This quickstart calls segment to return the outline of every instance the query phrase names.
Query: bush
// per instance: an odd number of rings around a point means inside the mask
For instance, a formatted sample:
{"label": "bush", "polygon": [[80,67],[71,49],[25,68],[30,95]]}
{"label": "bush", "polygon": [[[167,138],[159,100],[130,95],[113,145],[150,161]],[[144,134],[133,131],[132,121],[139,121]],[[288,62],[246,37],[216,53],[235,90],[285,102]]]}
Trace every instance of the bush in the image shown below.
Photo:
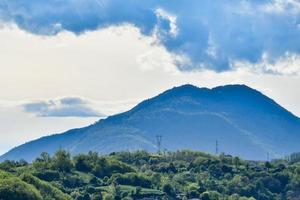
{"label": "bush", "polygon": [[93,195],[92,193],[91,200],[102,200],[102,196],[101,193],[94,193]]}
{"label": "bush", "polygon": [[93,174],[98,177],[102,178],[106,176],[110,177],[112,174],[117,173],[123,173],[134,172],[135,170],[130,166],[124,163],[113,159],[99,158],[97,161],[95,168],[93,170]]}
{"label": "bush", "polygon": [[152,184],[150,179],[143,175],[141,175],[134,173],[128,173],[124,174],[118,174],[114,176],[112,176],[112,180],[117,182],[118,184],[125,185],[141,186],[142,187],[150,188]]}
{"label": "bush", "polygon": [[200,195],[201,200],[218,200],[222,197],[221,196],[218,192],[214,191],[208,191],[210,192],[205,192]]}
{"label": "bush", "polygon": [[44,171],[39,171],[35,173],[34,172],[34,176],[38,177],[40,179],[47,181],[52,181],[59,180],[60,177],[59,172],[58,172],[54,170],[42,170]]}
{"label": "bush", "polygon": [[39,190],[41,194],[44,199],[50,198],[57,200],[70,200],[72,199],[69,195],[65,194],[61,191],[50,184],[35,177],[30,174],[22,174],[21,177],[21,179],[25,182],[34,186]]}
{"label": "bush", "polygon": [[84,185],[84,181],[77,175],[68,175],[64,176],[62,181],[64,186],[69,188],[73,188],[80,187]]}
{"label": "bush", "polygon": [[42,196],[41,195],[37,189],[31,185],[24,182],[18,178],[16,177],[11,177],[2,173],[0,179],[0,199],[7,200],[42,200]]}
{"label": "bush", "polygon": [[103,197],[103,200],[114,200],[114,196],[111,194],[105,193]]}
{"label": "bush", "polygon": [[164,184],[162,188],[163,192],[164,192],[170,196],[173,196],[174,195],[174,191],[172,185],[168,183],[167,183],[165,184]]}

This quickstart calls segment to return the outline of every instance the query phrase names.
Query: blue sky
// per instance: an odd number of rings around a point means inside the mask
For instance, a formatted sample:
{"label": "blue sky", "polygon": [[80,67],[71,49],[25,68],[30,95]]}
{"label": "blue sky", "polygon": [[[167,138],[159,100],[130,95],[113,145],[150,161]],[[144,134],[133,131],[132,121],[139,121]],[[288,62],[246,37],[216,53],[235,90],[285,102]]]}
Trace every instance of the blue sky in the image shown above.
{"label": "blue sky", "polygon": [[47,134],[61,132],[70,128],[83,126],[92,123],[102,117],[127,110],[140,101],[155,95],[174,86],[189,83],[202,87],[211,87],[227,84],[246,84],[263,92],[294,113],[300,116],[300,92],[297,88],[300,82],[300,0],[233,0],[229,1],[193,0],[186,1],[176,0],[29,0],[0,0],[0,121],[4,123],[0,127],[0,154],[16,145]]}
{"label": "blue sky", "polygon": [[[140,29],[142,34],[147,36],[156,35],[158,43],[162,45],[170,52],[176,55],[185,57],[184,61],[177,61],[177,66],[182,70],[191,70],[205,68],[221,71],[231,70],[235,61],[245,61],[254,64],[259,64],[262,60],[273,63],[289,54],[299,54],[300,50],[300,4],[298,0],[233,0],[229,1],[193,0],[186,1],[176,0],[172,1],[144,0],[66,0],[62,1],[58,0],[0,0],[0,16],[2,21],[16,23],[19,28],[35,34],[46,35],[54,35],[61,31],[67,30],[76,34],[82,34],[87,31],[91,31],[101,28],[129,23]],[[270,73],[281,73],[270,69],[261,69]]]}

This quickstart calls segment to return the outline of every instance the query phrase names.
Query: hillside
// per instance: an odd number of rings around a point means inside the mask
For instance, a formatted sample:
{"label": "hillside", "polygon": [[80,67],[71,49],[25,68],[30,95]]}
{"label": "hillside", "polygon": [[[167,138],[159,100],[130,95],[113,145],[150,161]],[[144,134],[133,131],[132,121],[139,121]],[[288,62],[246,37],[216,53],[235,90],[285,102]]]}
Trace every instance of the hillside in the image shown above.
{"label": "hillside", "polygon": [[0,164],[0,200],[40,200],[45,199],[68,200],[114,200],[140,200],[144,199],[173,200],[197,199],[202,200],[217,200],[221,199],[232,200],[298,200],[300,195],[300,163],[284,160],[278,160],[271,162],[257,162],[245,161],[238,158],[222,154],[218,156],[207,154],[202,152],[186,151],[169,152],[165,154],[151,154],[144,151],[132,152],[119,152],[104,156],[100,156],[96,153],[83,154],[73,157],[66,151],[60,150],[52,157],[45,153],[41,154],[31,165],[23,161],[18,162],[6,161]]}
{"label": "hillside", "polygon": [[65,133],[48,136],[25,144],[15,148],[2,156],[0,160],[11,159],[18,160],[22,158],[30,161],[43,152],[53,153],[60,148],[66,149],[73,154],[83,153],[94,151],[105,154],[125,150],[132,151],[142,149],[152,152],[157,151],[156,140],[156,135],[162,135],[162,148],[171,151],[181,149],[201,150],[211,153],[215,152],[215,143],[218,139],[219,151],[249,159],[261,160],[266,159],[268,153],[273,158],[283,156],[300,150],[299,144],[300,140],[300,119],[261,93],[244,85],[228,85],[211,89],[205,88],[200,88],[190,85],[184,85],[169,90],[155,97],[142,102],[127,112],[109,117],[87,127],[68,131]]}

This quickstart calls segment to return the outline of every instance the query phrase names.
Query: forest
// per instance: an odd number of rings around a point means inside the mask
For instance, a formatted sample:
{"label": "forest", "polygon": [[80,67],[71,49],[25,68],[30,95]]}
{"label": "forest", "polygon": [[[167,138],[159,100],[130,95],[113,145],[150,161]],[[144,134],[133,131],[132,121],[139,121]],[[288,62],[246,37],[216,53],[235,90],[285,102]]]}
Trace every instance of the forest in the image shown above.
{"label": "forest", "polygon": [[294,160],[286,159],[280,159],[269,161],[248,161],[222,153],[217,155],[185,150],[173,152],[151,153],[145,151],[127,152],[119,152],[103,155],[93,152],[73,156],[65,150],[59,150],[52,157],[47,153],[43,153],[31,163],[22,160],[18,161],[5,161],[0,164],[0,200],[96,200],[169,199],[231,200],[300,200],[300,164],[297,155],[293,155]]}

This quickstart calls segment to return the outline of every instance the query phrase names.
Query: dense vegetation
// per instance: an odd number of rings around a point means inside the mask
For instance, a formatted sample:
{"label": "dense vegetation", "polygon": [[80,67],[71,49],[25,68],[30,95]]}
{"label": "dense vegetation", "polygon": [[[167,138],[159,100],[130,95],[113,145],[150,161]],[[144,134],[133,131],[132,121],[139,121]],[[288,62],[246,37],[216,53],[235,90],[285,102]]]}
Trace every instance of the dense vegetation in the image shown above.
{"label": "dense vegetation", "polygon": [[6,161],[0,164],[0,200],[38,200],[42,199],[49,200],[67,200],[72,199],[81,200],[146,199],[190,199],[215,200],[219,199],[238,200],[274,200],[278,199],[287,200],[295,200],[300,199],[300,163],[283,160],[277,160],[273,162],[262,162],[244,161],[238,158],[223,154],[215,156],[199,152],[185,151],[171,152],[163,154],[151,154],[144,151],[113,153],[107,156],[101,156],[93,152],[72,157],[68,152],[61,150],[51,157],[48,153],[42,153],[31,165],[24,161]]}

